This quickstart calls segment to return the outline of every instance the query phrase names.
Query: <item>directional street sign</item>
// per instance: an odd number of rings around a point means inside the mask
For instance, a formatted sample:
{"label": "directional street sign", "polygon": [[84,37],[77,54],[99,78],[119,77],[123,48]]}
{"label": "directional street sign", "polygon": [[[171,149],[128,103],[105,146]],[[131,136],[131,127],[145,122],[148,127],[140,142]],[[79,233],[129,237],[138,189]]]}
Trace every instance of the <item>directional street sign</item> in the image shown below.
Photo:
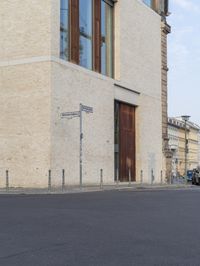
{"label": "directional street sign", "polygon": [[93,108],[85,105],[81,105],[82,112],[83,111],[87,113],[93,113]]}
{"label": "directional street sign", "polygon": [[70,117],[80,117],[80,111],[76,111],[74,112],[67,112],[61,113],[61,118]]}
{"label": "directional street sign", "polygon": [[61,118],[65,118],[70,119],[77,117],[81,118],[80,119],[80,157],[79,155],[80,163],[79,161],[80,167],[80,187],[82,187],[82,171],[83,173],[82,167],[82,163],[83,151],[82,147],[83,135],[82,129],[83,127],[82,122],[83,124],[82,113],[82,112],[86,112],[87,114],[92,113],[93,113],[93,108],[82,104],[80,103],[79,107],[79,111],[69,112],[65,112],[61,113]]}

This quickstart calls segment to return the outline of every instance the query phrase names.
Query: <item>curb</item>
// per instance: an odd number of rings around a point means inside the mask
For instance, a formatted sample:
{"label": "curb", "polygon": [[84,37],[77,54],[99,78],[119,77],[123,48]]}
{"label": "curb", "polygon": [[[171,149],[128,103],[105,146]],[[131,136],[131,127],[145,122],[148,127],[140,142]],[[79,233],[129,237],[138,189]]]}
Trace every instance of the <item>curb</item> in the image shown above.
{"label": "curb", "polygon": [[9,188],[9,190],[4,189],[0,189],[0,195],[60,195],[67,194],[86,193],[95,192],[116,191],[132,191],[136,192],[143,191],[154,191],[175,190],[187,190],[194,189],[198,190],[198,187],[191,185],[182,185],[184,184],[179,185],[175,184],[177,185],[148,185],[118,186],[107,186],[105,185],[101,188],[96,186],[92,187],[93,186],[88,186],[80,188],[78,187],[66,187],[65,191],[58,188],[55,188],[49,191],[48,189],[35,189],[13,188]]}

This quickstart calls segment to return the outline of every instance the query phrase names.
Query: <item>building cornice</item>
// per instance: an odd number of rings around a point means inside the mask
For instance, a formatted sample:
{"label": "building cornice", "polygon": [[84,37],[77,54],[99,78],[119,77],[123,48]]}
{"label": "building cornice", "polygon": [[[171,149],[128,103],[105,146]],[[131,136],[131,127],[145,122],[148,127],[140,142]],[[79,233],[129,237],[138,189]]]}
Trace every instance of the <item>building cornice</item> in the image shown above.
{"label": "building cornice", "polygon": [[161,29],[162,28],[163,33],[167,34],[171,33],[171,26],[165,21],[163,21],[162,25]]}

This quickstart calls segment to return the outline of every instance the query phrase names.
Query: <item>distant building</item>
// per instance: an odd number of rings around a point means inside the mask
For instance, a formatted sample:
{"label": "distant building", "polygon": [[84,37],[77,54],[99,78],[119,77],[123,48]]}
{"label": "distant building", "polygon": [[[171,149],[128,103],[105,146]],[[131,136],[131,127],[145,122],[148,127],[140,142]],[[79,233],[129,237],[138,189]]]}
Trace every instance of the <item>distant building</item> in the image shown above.
{"label": "distant building", "polygon": [[[168,126],[169,146],[173,154],[172,165],[172,174],[179,175],[184,175],[185,167],[185,125],[184,121],[180,118],[176,118],[170,117],[168,120]],[[187,162],[188,162],[187,166],[188,170],[191,170],[198,167],[200,162],[200,136],[199,138],[200,131],[200,127],[196,124],[188,120],[187,125],[187,131],[186,138],[188,142],[187,157]]]}

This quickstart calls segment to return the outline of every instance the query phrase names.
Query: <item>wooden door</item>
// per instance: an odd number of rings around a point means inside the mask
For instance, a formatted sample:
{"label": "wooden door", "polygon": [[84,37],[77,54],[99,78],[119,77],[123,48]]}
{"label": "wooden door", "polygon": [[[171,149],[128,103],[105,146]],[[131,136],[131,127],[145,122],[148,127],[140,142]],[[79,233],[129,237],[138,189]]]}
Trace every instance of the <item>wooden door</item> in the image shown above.
{"label": "wooden door", "polygon": [[121,103],[120,102],[119,111],[119,178],[121,182],[125,182],[129,181],[129,172],[130,170],[131,177],[131,181],[135,181],[135,107],[132,106],[127,104]]}

